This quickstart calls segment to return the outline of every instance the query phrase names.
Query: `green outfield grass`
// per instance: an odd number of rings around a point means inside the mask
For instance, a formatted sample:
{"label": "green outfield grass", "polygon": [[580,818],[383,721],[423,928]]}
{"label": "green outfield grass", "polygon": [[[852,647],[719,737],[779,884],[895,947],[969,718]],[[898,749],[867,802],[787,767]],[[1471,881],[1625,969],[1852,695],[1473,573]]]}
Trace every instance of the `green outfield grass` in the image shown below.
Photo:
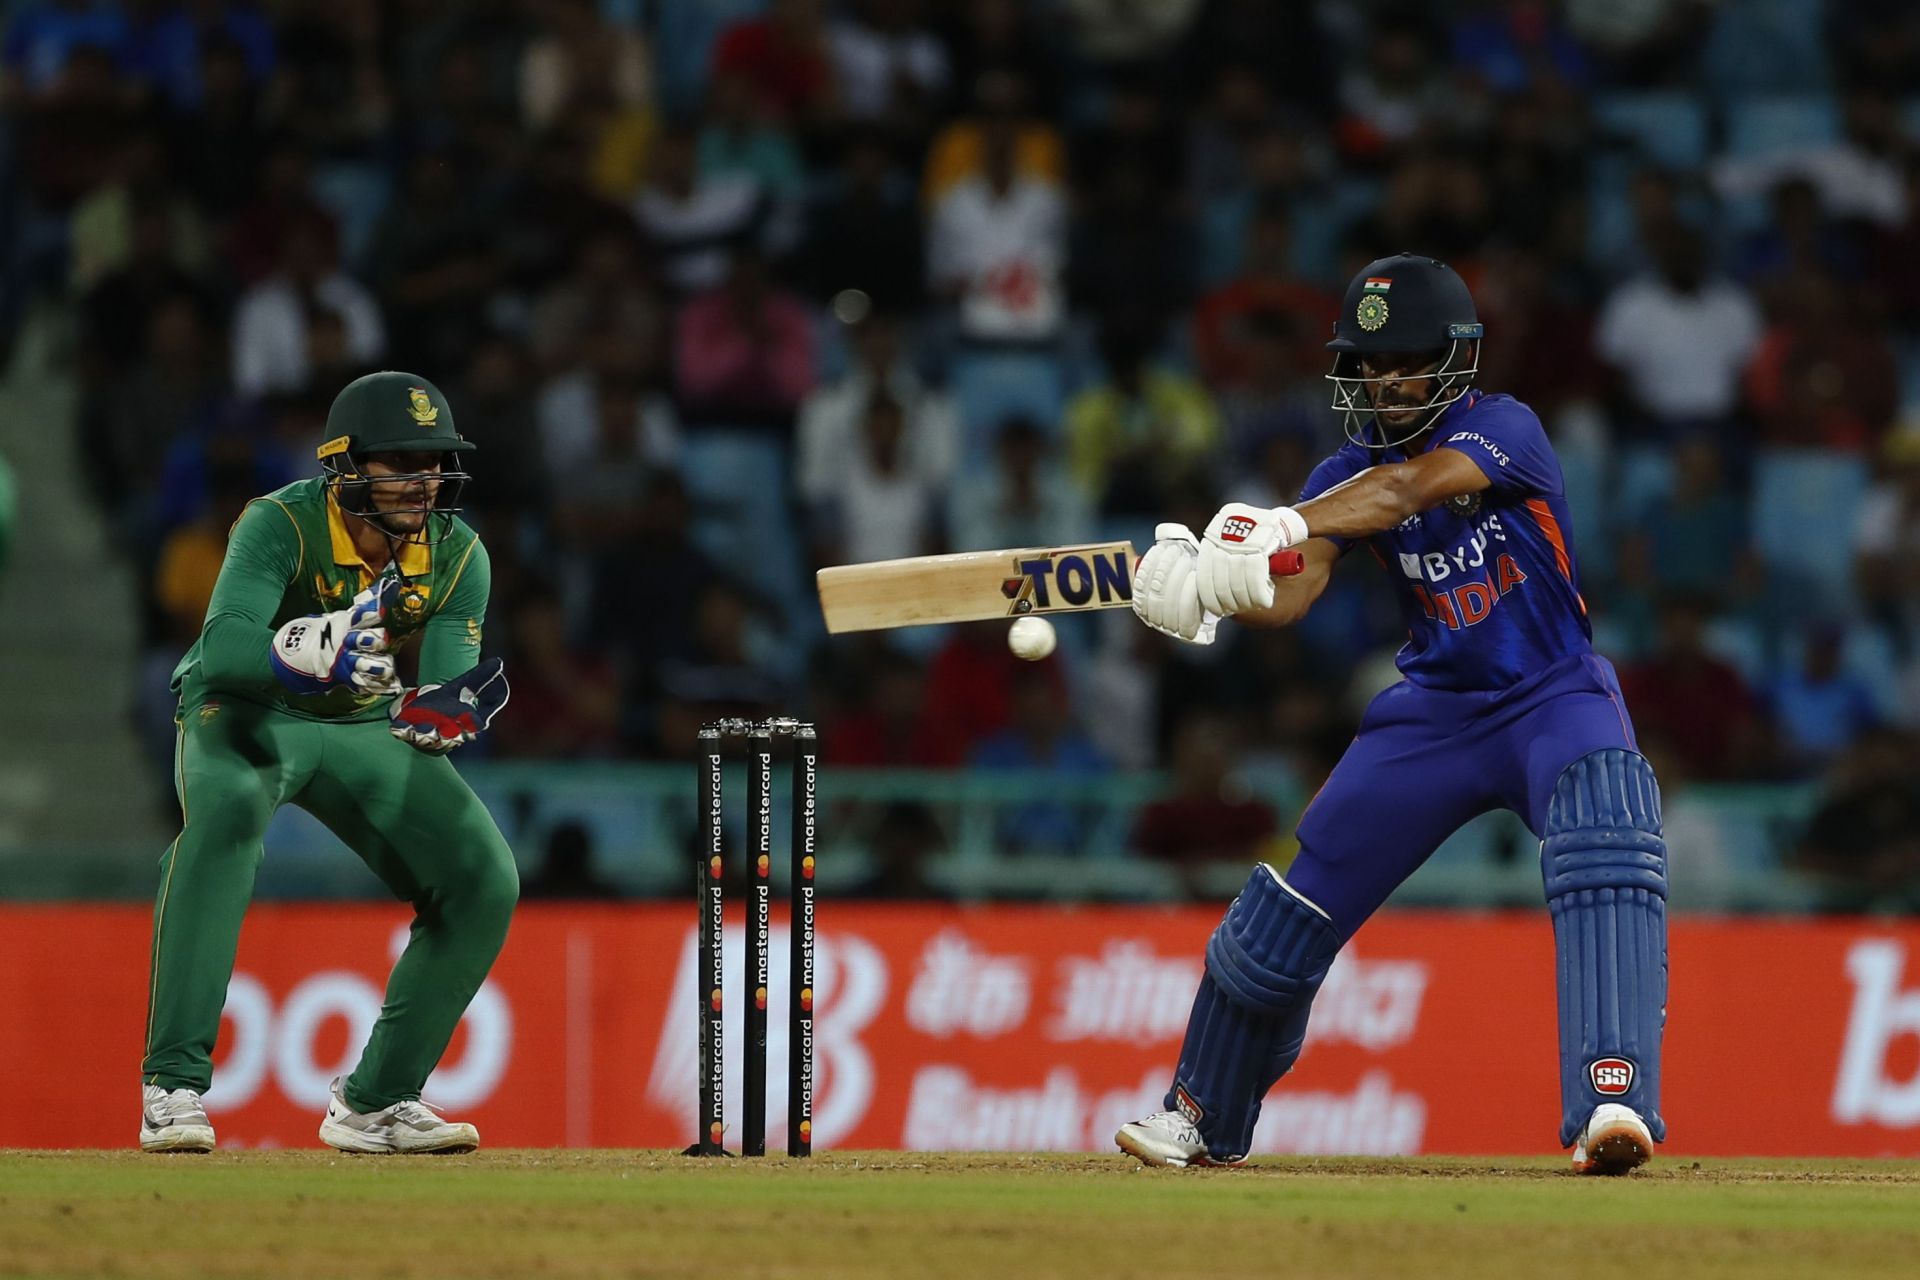
{"label": "green outfield grass", "polygon": [[1626,1280],[1684,1277],[1911,1276],[1920,1250],[1920,1162],[1664,1160],[1626,1179],[1576,1179],[1559,1159],[1270,1159],[1233,1171],[1149,1172],[1119,1157],[827,1152],[811,1161],[696,1161],[656,1152],[503,1151],[448,1158],[347,1157],[318,1152],[243,1152],[158,1158],[130,1152],[0,1152],[0,1277],[463,1277],[692,1276],[959,1277],[1249,1275],[1472,1277],[1477,1280],[1603,1276]]}

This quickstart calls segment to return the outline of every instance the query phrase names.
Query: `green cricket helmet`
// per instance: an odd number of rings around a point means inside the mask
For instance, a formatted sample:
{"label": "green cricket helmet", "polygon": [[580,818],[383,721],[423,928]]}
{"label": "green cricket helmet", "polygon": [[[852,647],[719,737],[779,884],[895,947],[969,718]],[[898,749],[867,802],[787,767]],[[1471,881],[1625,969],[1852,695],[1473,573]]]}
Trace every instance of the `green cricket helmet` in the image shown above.
{"label": "green cricket helmet", "polygon": [[326,440],[316,452],[341,508],[364,518],[390,535],[429,544],[442,542],[448,535],[469,475],[453,456],[444,457],[441,471],[382,474],[380,483],[440,482],[429,507],[417,509],[425,518],[418,532],[393,530],[386,520],[402,511],[379,512],[373,509],[372,479],[363,471],[366,460],[373,455],[427,452],[457,455],[477,447],[457,434],[451,409],[443,393],[428,380],[404,372],[384,371],[364,375],[345,386],[335,398],[327,415]]}

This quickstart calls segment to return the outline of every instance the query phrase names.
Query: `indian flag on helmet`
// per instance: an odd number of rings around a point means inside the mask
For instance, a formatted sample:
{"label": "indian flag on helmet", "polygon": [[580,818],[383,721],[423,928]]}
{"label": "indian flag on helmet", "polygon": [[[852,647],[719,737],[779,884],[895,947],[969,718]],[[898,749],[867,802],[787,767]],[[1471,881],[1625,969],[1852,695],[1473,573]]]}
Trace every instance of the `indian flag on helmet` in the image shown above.
{"label": "indian flag on helmet", "polygon": [[1386,292],[1391,289],[1392,279],[1384,277],[1369,277],[1364,281],[1363,290],[1371,292]]}

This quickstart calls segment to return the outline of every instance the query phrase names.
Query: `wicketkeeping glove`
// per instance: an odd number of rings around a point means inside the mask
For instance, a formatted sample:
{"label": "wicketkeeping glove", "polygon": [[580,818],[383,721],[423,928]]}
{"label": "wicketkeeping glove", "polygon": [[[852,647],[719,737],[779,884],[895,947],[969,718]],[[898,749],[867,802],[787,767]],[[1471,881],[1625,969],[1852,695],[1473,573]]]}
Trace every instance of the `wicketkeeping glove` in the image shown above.
{"label": "wicketkeeping glove", "polygon": [[404,692],[392,707],[390,729],[393,735],[422,751],[438,755],[477,738],[489,726],[492,719],[508,701],[509,689],[500,658],[489,659],[445,684],[424,686]]}
{"label": "wicketkeeping glove", "polygon": [[270,662],[277,679],[292,692],[305,695],[320,694],[345,686],[362,695],[392,694],[402,690],[392,657],[388,655],[389,638],[382,622],[382,597],[391,584],[389,579],[357,595],[349,608],[290,620],[275,633],[270,646]]}

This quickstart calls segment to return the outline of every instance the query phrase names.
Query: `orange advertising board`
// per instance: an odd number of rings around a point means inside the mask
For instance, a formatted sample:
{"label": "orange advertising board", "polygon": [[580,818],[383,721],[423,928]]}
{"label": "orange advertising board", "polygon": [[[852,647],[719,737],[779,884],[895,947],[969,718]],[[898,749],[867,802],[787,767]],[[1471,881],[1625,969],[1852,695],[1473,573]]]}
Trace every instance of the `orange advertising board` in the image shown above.
{"label": "orange advertising board", "polygon": [[[822,914],[818,959],[816,1145],[823,1147],[1107,1150],[1116,1125],[1160,1106],[1216,910],[829,904]],[[1259,1152],[1538,1153],[1553,1150],[1558,1118],[1551,930],[1544,913],[1403,913],[1370,922],[1338,962],[1316,1004],[1301,1064],[1269,1098],[1255,1140]],[[1920,1155],[1920,922],[1679,919],[1673,928],[1664,1105],[1674,1154]],[[697,1011],[692,904],[521,907],[502,959],[470,1010],[426,1097],[479,1124],[489,1145],[683,1146],[693,1138]],[[9,1089],[34,1103],[0,1110],[0,1146],[130,1146],[136,1132],[135,1082],[144,1029],[149,913],[140,907],[0,907],[0,1057]],[[207,1103],[225,1146],[312,1146],[330,1078],[349,1067],[379,1007],[385,973],[405,936],[406,909],[377,905],[260,905],[247,918]],[[784,1132],[784,939],[774,939],[769,1132]],[[728,1116],[739,1117],[738,1021],[729,1023]],[[729,996],[739,990],[739,923],[728,935]]]}

